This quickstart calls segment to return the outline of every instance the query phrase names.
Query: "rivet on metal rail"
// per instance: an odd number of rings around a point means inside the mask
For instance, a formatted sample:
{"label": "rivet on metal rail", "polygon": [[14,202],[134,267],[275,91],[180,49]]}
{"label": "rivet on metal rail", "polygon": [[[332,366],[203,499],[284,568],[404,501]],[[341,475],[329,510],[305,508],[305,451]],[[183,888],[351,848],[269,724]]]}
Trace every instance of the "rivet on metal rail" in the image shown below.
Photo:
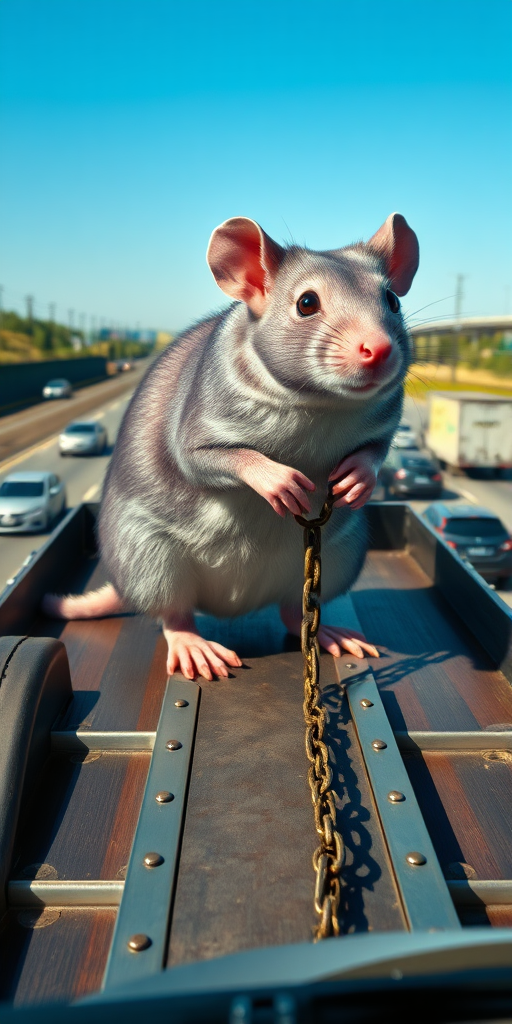
{"label": "rivet on metal rail", "polygon": [[143,861],[144,865],[149,868],[154,868],[159,866],[164,863],[164,857],[160,854],[156,852],[149,852],[144,856]]}
{"label": "rivet on metal rail", "polygon": [[375,751],[379,751],[383,750],[387,748],[387,743],[384,741],[380,739],[375,739],[372,743],[372,747]]}
{"label": "rivet on metal rail", "polygon": [[401,791],[393,790],[388,793],[388,800],[392,803],[397,803],[405,801],[405,796]]}
{"label": "rivet on metal rail", "polygon": [[155,799],[158,803],[163,804],[171,802],[174,800],[174,794],[168,791],[161,791],[156,794]]}
{"label": "rivet on metal rail", "polygon": [[137,933],[129,938],[127,945],[129,950],[135,953],[137,953],[149,948],[152,944],[152,940],[148,935],[141,933]]}
{"label": "rivet on metal rail", "polygon": [[182,743],[178,740],[169,740],[166,744],[166,748],[170,751],[175,751],[182,748]]}
{"label": "rivet on metal rail", "polygon": [[421,866],[427,863],[427,858],[420,852],[416,851],[412,851],[406,855],[406,862],[412,866]]}
{"label": "rivet on metal rail", "polygon": [[360,705],[364,708],[369,708],[374,706],[372,701],[367,698],[364,698],[360,700]]}
{"label": "rivet on metal rail", "polygon": [[175,706],[179,708],[183,708],[188,706],[188,701],[187,701],[183,699],[179,699],[174,702]]}

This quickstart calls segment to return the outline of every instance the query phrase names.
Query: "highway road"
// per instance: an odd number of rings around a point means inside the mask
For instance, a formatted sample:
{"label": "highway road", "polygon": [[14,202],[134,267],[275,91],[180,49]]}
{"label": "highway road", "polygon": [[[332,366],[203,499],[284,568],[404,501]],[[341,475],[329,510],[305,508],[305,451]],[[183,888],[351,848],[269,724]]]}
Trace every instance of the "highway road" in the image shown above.
{"label": "highway road", "polygon": [[[71,508],[83,501],[98,500],[111,451],[123,415],[132,393],[128,391],[120,397],[104,403],[80,418],[101,419],[107,429],[109,444],[105,454],[100,456],[61,457],[58,448],[58,435],[49,438],[25,453],[21,452],[16,456],[0,464],[0,481],[11,472],[26,470],[45,470],[56,473],[65,482],[67,494],[67,507]],[[43,544],[49,533],[28,535],[0,534],[0,593],[8,580],[14,576],[26,558]]]}
{"label": "highway road", "polygon": [[[101,418],[107,428],[110,444],[110,448],[105,455],[94,457],[72,457],[62,458],[59,454],[57,437],[53,436],[25,452],[21,452],[9,460],[0,463],[0,481],[11,471],[26,469],[35,470],[46,470],[57,473],[65,481],[67,492],[68,509],[84,500],[90,501],[99,499],[103,480],[113,444],[125,409],[130,399],[131,391],[127,391],[122,396],[105,400],[93,411],[87,413],[88,417]],[[443,498],[448,501],[480,504],[492,509],[512,532],[512,480],[488,480],[476,479],[444,473],[444,487]],[[0,593],[8,579],[13,577],[25,559],[47,539],[48,534],[26,535],[0,535]],[[416,429],[421,429],[426,411],[423,404],[407,399],[404,414]],[[500,590],[500,595],[512,608],[512,588],[509,584],[506,590]],[[425,508],[428,502],[412,500],[411,504],[419,513]],[[133,378],[134,385],[138,382]]]}

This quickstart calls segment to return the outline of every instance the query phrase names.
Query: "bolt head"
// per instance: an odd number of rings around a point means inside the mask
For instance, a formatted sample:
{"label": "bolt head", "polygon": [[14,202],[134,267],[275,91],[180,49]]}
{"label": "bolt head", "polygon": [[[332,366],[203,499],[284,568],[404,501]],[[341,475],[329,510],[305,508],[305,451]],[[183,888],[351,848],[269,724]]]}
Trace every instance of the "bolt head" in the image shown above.
{"label": "bolt head", "polygon": [[420,852],[416,851],[412,851],[406,855],[406,862],[412,866],[421,866],[427,863],[427,858]]}
{"label": "bolt head", "polygon": [[346,662],[345,664],[345,668],[349,669],[353,669],[357,667],[356,666],[355,663]]}
{"label": "bolt head", "polygon": [[388,793],[388,800],[393,803],[397,803],[405,801],[405,795],[399,791],[393,790]]}
{"label": "bolt head", "polygon": [[384,741],[380,739],[375,739],[372,743],[372,748],[377,751],[379,751],[383,750],[387,748],[387,743]]}
{"label": "bolt head", "polygon": [[152,940],[148,935],[141,933],[137,933],[129,938],[127,945],[129,950],[135,953],[140,952],[148,948],[152,945]]}
{"label": "bolt head", "polygon": [[181,708],[188,706],[188,701],[183,699],[179,699],[174,702],[176,707]]}
{"label": "bolt head", "polygon": [[181,748],[182,747],[182,743],[178,740],[169,740],[166,744],[166,748],[170,751],[175,751]]}
{"label": "bolt head", "polygon": [[174,794],[168,791],[161,791],[156,794],[155,798],[157,802],[161,804],[168,803],[174,800]]}
{"label": "bolt head", "polygon": [[363,698],[362,700],[361,698],[360,705],[364,708],[368,708],[374,706],[372,701],[367,698]]}
{"label": "bolt head", "polygon": [[149,868],[153,868],[159,866],[164,863],[164,857],[160,854],[156,852],[149,852],[144,856],[143,861],[144,865]]}

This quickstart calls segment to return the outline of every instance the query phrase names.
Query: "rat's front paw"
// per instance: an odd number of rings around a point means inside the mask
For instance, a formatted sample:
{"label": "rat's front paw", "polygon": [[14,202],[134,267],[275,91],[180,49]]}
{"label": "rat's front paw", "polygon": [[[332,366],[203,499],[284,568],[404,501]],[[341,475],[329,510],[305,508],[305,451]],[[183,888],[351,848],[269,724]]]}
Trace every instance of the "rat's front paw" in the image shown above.
{"label": "rat's front paw", "polygon": [[299,515],[312,510],[306,492],[315,490],[315,484],[302,473],[290,467],[266,459],[264,464],[251,464],[244,469],[242,477],[247,484],[268,501],[271,506],[281,517],[285,516],[287,511]]}
{"label": "rat's front paw", "polygon": [[349,456],[337,465],[329,477],[329,481],[334,484],[332,488],[332,494],[337,497],[333,507],[350,507],[354,509],[359,509],[369,500],[377,482],[377,474],[372,460],[361,451]]}
{"label": "rat's front paw", "polygon": [[233,667],[240,667],[242,662],[236,653],[213,641],[207,641],[196,633],[180,630],[176,631],[164,628],[164,632],[168,645],[167,669],[168,675],[173,675],[177,671],[181,671],[185,678],[193,679],[198,675],[211,681],[215,675],[219,678],[227,678],[229,674],[228,666]]}

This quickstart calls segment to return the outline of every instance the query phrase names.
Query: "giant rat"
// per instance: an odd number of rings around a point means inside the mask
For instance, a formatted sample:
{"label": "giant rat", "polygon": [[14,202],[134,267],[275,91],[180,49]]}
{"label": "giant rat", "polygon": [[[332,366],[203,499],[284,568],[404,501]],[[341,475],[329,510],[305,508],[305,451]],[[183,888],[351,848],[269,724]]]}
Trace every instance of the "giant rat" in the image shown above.
{"label": "giant rat", "polygon": [[[168,645],[167,672],[182,671],[187,678],[227,676],[229,667],[242,664],[235,652],[200,636],[192,619],[194,608],[221,617],[236,616],[277,601],[288,630],[299,634],[302,581],[302,533],[292,514],[318,512],[330,482],[336,510],[323,531],[322,597],[326,601],[350,589],[362,566],[366,548],[365,519],[360,510],[370,496],[401,414],[404,378],[412,353],[398,298],[409,290],[419,259],[418,240],[401,214],[391,214],[369,241],[322,253],[294,245],[282,248],[252,220],[236,216],[213,231],[206,258],[220,288],[236,301],[225,310],[194,325],[178,337],[150,367],[127,408],[106,477],[99,520],[100,549],[111,583],[82,597],[45,596],[45,611],[66,618],[96,617],[130,609],[161,618]],[[320,625],[319,643],[336,656],[343,648],[358,657],[378,653],[371,644],[341,626]]]}

